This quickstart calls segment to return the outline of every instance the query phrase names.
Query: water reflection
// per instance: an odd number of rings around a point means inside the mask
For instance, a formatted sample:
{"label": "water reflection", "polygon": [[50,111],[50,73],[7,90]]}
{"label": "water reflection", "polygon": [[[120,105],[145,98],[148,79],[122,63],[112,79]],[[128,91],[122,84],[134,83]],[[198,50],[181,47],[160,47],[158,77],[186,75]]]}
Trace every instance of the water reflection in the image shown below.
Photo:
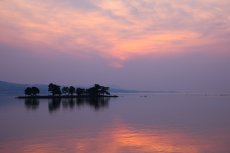
{"label": "water reflection", "polygon": [[[89,106],[93,108],[94,108],[95,111],[97,111],[101,109],[106,108],[108,107],[110,98],[108,97],[105,97],[101,98],[53,98],[48,100],[48,109],[50,113],[60,110],[61,108],[66,109],[72,109],[76,107]],[[36,110],[39,106],[39,99],[25,99],[25,106],[27,109]]]}
{"label": "water reflection", "polygon": [[54,99],[49,99],[48,107],[49,111],[49,112],[53,112],[59,110],[61,106],[61,98],[52,98]]}
{"label": "water reflection", "polygon": [[30,98],[32,99],[25,99],[25,106],[27,109],[36,110],[39,106],[39,100],[35,98]]}
{"label": "water reflection", "polygon": [[[159,153],[230,153],[229,145],[230,139],[230,123],[229,119],[230,115],[230,108],[229,97],[173,96],[159,96],[155,95],[151,97],[145,98],[129,95],[117,99],[116,102],[111,99],[111,104],[108,99],[41,99],[38,101],[31,99],[25,100],[25,106],[20,103],[18,99],[9,99],[7,105],[0,106],[0,119],[1,123],[0,138],[0,152],[9,153],[13,152],[22,153],[31,153],[29,152],[46,153],[67,152],[74,153],[89,153],[93,152],[98,153]],[[94,113],[94,110],[100,110],[109,106],[108,110]],[[25,111],[25,108],[33,110],[37,110],[32,113]],[[81,111],[68,111],[78,109],[82,107]],[[9,101],[15,100],[15,102]]]}
{"label": "water reflection", "polygon": [[[223,133],[217,133],[222,135],[223,138],[226,138],[226,141],[214,141],[210,136],[204,135],[195,135],[178,130],[178,131],[167,129],[141,129],[129,126],[123,123],[115,125],[111,128],[106,128],[102,131],[98,131],[93,134],[93,137],[90,133],[84,134],[80,133],[78,128],[72,131],[65,131],[66,133],[51,135],[49,139],[44,139],[39,137],[39,136],[24,140],[13,141],[12,144],[18,151],[23,153],[38,152],[50,153],[63,152],[73,152],[90,153],[94,152],[99,153],[141,153],[139,152],[148,153],[220,153],[218,152],[225,153],[229,152],[228,145],[229,136],[223,135]],[[3,152],[8,152],[12,150],[9,143],[2,145]]]}

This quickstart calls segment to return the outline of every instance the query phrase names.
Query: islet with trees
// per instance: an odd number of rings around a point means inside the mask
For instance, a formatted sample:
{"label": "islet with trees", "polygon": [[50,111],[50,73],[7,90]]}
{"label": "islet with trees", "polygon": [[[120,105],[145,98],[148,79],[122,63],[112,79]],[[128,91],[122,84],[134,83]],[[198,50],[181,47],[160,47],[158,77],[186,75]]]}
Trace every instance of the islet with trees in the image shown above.
{"label": "islet with trees", "polygon": [[66,86],[60,87],[62,86],[52,83],[51,82],[48,86],[48,93],[49,91],[50,95],[38,95],[40,94],[40,90],[39,88],[34,86],[32,87],[27,87],[24,91],[25,96],[20,96],[16,98],[73,98],[90,97],[119,97],[116,95],[111,95],[109,91],[110,88],[97,84],[89,88],[81,88],[79,87],[77,88],[73,86]]}

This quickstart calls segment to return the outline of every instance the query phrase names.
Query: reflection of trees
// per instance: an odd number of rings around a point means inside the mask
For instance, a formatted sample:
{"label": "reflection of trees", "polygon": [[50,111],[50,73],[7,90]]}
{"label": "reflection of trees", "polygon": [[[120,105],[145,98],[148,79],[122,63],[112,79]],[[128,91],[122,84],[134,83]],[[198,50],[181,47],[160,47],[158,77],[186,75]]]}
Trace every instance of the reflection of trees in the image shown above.
{"label": "reflection of trees", "polygon": [[49,112],[52,112],[60,109],[62,105],[63,110],[64,109],[72,109],[76,107],[80,107],[87,106],[93,107],[96,110],[100,110],[100,109],[108,107],[108,105],[110,98],[108,97],[101,97],[97,98],[61,98],[54,98],[49,100],[49,106],[48,104]]}
{"label": "reflection of trees", "polygon": [[25,101],[25,105],[27,109],[31,109],[34,110],[38,108],[39,106],[39,100],[35,98],[26,98]]}
{"label": "reflection of trees", "polygon": [[87,102],[90,106],[95,108],[95,110],[99,110],[100,109],[108,106],[109,98],[107,97],[102,97],[100,98],[89,98]]}
{"label": "reflection of trees", "polygon": [[74,98],[66,98],[62,99],[62,105],[64,109],[70,108],[73,109],[75,107],[76,103],[76,99]]}
{"label": "reflection of trees", "polygon": [[51,98],[53,99],[49,99],[49,103],[48,106],[49,112],[52,112],[57,110],[60,109],[61,99],[62,98]]}
{"label": "reflection of trees", "polygon": [[81,107],[87,105],[94,108],[96,110],[98,110],[102,108],[108,107],[109,99],[109,97],[97,97],[99,98],[93,97],[95,98],[91,97],[93,98],[70,98],[62,99],[62,102],[63,108],[71,108],[71,109],[75,107]]}
{"label": "reflection of trees", "polygon": [[[50,113],[54,112],[58,110],[62,107],[62,109],[73,109],[79,107],[89,106],[95,109],[96,111],[104,108],[108,107],[110,98],[108,97],[91,97],[85,98],[81,97],[83,98],[53,98],[48,100],[48,109]],[[34,110],[38,108],[39,106],[39,99],[35,98],[26,98],[25,101],[25,107],[28,109]]]}

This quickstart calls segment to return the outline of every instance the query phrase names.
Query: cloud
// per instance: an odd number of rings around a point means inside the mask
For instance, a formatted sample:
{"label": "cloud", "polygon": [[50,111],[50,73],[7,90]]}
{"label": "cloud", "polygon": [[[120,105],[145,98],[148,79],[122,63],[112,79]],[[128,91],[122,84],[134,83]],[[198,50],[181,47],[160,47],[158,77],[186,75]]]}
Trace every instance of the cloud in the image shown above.
{"label": "cloud", "polygon": [[183,1],[179,0],[170,1],[164,0],[158,1],[146,0],[140,1],[122,0],[112,1],[108,0],[84,1],[46,1],[41,0],[37,1],[19,0],[14,0],[8,1],[4,0],[0,2],[0,34],[0,42],[12,46],[16,46],[30,48],[42,52],[48,52],[42,48],[48,48],[49,50],[72,54],[77,57],[91,56],[96,53],[110,61],[109,65],[115,65],[115,67],[122,67],[122,63],[132,58],[137,58],[141,56],[155,55],[164,53],[173,52],[177,53],[184,52],[190,48],[214,43],[218,46],[220,41],[229,40],[230,12],[228,8],[230,2],[226,0],[213,0],[209,1],[205,0],[200,1],[196,0]]}

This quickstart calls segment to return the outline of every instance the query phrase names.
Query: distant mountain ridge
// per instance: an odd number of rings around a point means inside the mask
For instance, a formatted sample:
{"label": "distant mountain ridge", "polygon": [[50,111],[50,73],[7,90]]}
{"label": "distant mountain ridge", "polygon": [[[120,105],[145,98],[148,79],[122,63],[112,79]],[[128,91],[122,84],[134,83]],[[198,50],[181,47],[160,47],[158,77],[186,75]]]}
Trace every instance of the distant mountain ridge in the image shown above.
{"label": "distant mountain ridge", "polygon": [[24,91],[23,89],[28,85],[23,84],[25,85],[15,83],[11,83],[2,81],[0,81],[0,95],[6,95],[11,94],[9,95],[14,94],[15,94],[23,92]]}
{"label": "distant mountain ridge", "polygon": [[11,83],[11,82],[0,81],[0,95],[20,95],[24,94],[24,91],[26,87],[35,86],[37,86],[40,90],[41,94],[49,93],[47,91],[48,88],[47,85],[43,85],[27,84]]}
{"label": "distant mountain ridge", "polygon": [[[2,81],[0,81],[0,95],[23,95],[24,93],[25,88],[28,87],[35,86],[39,88],[40,90],[40,94],[45,95],[49,94],[48,93],[48,83],[47,85],[43,84],[24,84],[14,83]],[[129,90],[120,88],[116,87],[118,88],[111,87],[110,90],[111,93],[133,93],[146,92],[150,92],[148,91],[143,91],[133,90]]]}

